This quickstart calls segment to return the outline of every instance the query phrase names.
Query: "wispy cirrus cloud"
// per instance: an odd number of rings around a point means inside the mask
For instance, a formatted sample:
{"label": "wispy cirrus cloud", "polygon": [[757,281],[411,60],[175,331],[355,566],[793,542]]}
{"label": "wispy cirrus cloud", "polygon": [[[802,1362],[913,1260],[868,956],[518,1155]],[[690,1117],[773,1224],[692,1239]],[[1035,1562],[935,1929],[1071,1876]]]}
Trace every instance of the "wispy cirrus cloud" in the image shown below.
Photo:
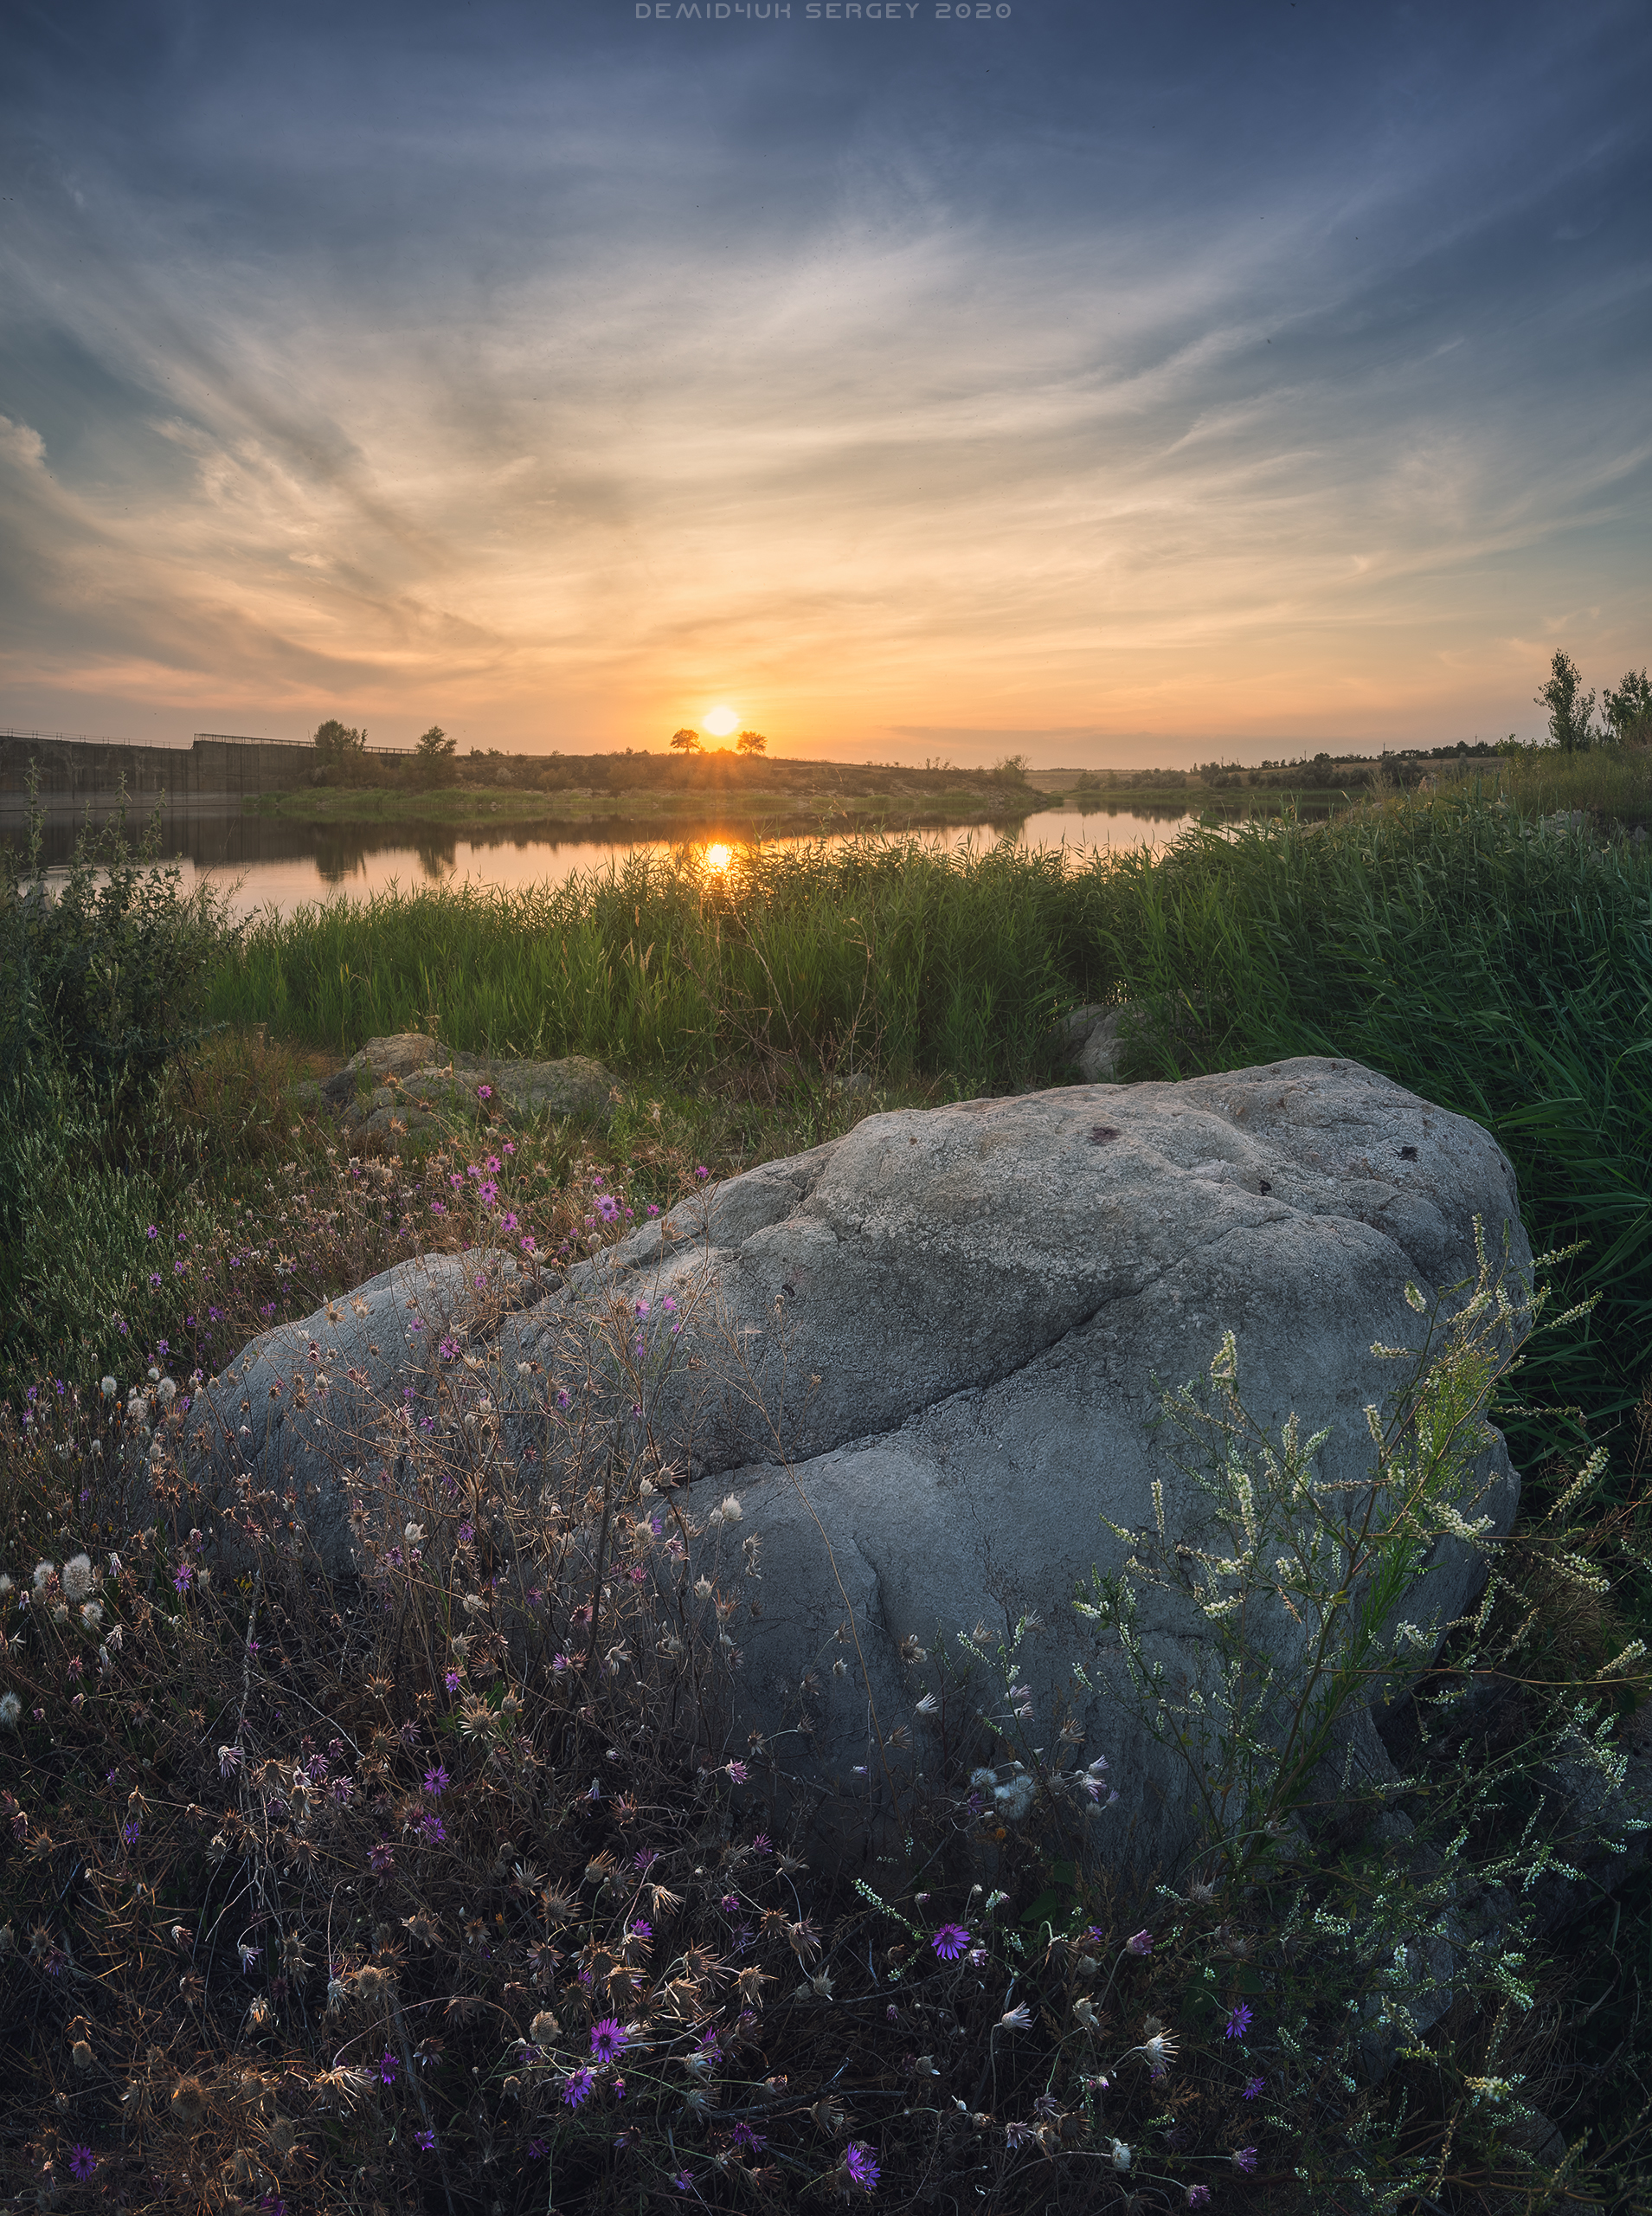
{"label": "wispy cirrus cloud", "polygon": [[693,49],[642,43],[594,6],[551,26],[505,7],[481,10],[472,44],[436,10],[346,24],[300,15],[287,38],[156,6],[133,89],[94,55],[24,44],[1,260],[0,479],[10,522],[0,699],[21,720],[217,713],[295,732],[333,709],[404,738],[434,717],[481,744],[653,744],[724,692],[786,744],[854,753],[973,731],[980,752],[1015,731],[1170,756],[1304,735],[1452,736],[1527,712],[1533,649],[1565,625],[1604,655],[1633,653],[1648,549],[1647,260],[1630,195],[1642,175],[1632,11],[1514,15],[1477,42],[1420,33],[1398,12],[1352,47],[1317,29],[1279,69],[1221,14],[1185,11],[1210,48],[1189,89],[1185,48],[1058,8],[988,82],[969,66],[785,40]]}

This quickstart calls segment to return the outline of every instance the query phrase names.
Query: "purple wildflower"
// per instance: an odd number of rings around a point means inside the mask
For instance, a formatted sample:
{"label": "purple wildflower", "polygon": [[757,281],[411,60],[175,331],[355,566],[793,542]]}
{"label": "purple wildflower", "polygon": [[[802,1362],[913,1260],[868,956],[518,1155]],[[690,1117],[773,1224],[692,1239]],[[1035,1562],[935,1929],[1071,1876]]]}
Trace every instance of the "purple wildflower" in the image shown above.
{"label": "purple wildflower", "polygon": [[445,1843],[447,1836],[443,1819],[439,1815],[433,1813],[425,1815],[421,1821],[421,1831],[428,1843],[434,1844]]}
{"label": "purple wildflower", "polygon": [[428,2129],[415,2134],[416,2143],[425,2151],[434,2151],[436,2145],[435,2133]]}
{"label": "purple wildflower", "polygon": [[1130,1936],[1125,1943],[1125,1951],[1134,1956],[1144,1957],[1151,1953],[1154,1943],[1153,1936],[1149,1931],[1143,1929]]}
{"label": "purple wildflower", "polygon": [[1255,2172],[1257,2163],[1257,2153],[1256,2148],[1244,2148],[1231,2152],[1230,2158],[1235,2168],[1247,2174]]}
{"label": "purple wildflower", "polygon": [[477,1097],[483,1101],[489,1099],[492,1094],[492,1087],[485,1083],[478,1084],[476,1088]]}
{"label": "purple wildflower", "polygon": [[873,2150],[863,2142],[852,2142],[845,2150],[845,2163],[850,2179],[860,2189],[870,2193],[876,2190],[879,2177],[879,2167]]}
{"label": "purple wildflower", "polygon": [[1190,2208],[1201,2208],[1208,2206],[1211,2201],[1210,2187],[1201,2184],[1188,2187],[1186,2205]]}
{"label": "purple wildflower", "polygon": [[590,2035],[591,2052],[595,2060],[605,2064],[615,2060],[629,2043],[629,2034],[615,2018],[609,2017],[597,2020],[591,2027]]}
{"label": "purple wildflower", "polygon": [[593,2083],[593,2074],[589,2067],[582,2066],[570,2072],[562,2089],[563,2103],[575,2110],[591,2092]]}
{"label": "purple wildflower", "polygon": [[734,2125],[731,2135],[734,2145],[749,2151],[761,2151],[768,2143],[765,2136],[755,2131],[742,2118]]}
{"label": "purple wildflower", "polygon": [[378,2062],[378,2073],[381,2082],[387,2086],[393,2085],[396,2081],[400,2066],[398,2059],[393,2052],[387,2047]]}
{"label": "purple wildflower", "polygon": [[381,1838],[370,1851],[369,1859],[371,1871],[376,1875],[385,1875],[394,1867],[394,1852],[389,1841]]}
{"label": "purple wildflower", "polygon": [[931,1944],[937,1956],[947,1962],[955,1961],[966,1951],[970,1942],[970,1935],[967,1929],[955,1923],[948,1923],[942,1925],[932,1936]]}
{"label": "purple wildflower", "polygon": [[79,2181],[83,2182],[90,2179],[97,2167],[97,2158],[87,2146],[77,2142],[70,2148],[69,2165],[74,2177]]}
{"label": "purple wildflower", "polygon": [[1229,2013],[1225,2029],[1225,2039],[1244,2039],[1253,2020],[1253,2012],[1248,2004],[1241,2002]]}
{"label": "purple wildflower", "polygon": [[439,1763],[427,1771],[423,1781],[423,1792],[431,1798],[440,1798],[451,1784],[450,1777],[443,1764]]}

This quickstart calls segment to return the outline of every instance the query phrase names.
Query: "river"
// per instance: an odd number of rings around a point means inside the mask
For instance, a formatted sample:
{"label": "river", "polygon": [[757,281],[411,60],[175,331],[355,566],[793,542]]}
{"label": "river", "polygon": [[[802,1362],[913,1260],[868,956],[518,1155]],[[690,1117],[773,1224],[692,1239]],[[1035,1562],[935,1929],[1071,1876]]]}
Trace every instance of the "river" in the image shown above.
{"label": "river", "polygon": [[[184,890],[206,879],[227,889],[238,913],[273,910],[286,917],[304,904],[343,896],[361,900],[395,887],[403,892],[466,883],[511,888],[562,881],[577,873],[618,866],[631,854],[693,853],[714,868],[725,866],[743,842],[740,834],[710,829],[678,841],[614,841],[577,836],[557,838],[520,831],[466,835],[400,825],[310,827],[252,816],[180,811],[162,818],[161,852],[181,862]],[[1000,831],[989,826],[941,827],[910,834],[956,851],[971,844],[983,851],[1007,836],[1025,848],[1083,850],[1166,844],[1192,819],[1185,814],[1051,810],[1032,814],[1013,829]],[[42,854],[48,883],[61,882],[74,849],[75,826],[59,818],[44,825]],[[819,843],[801,836],[778,836],[763,841],[766,849],[781,851]],[[134,809],[130,828],[142,829]],[[13,826],[0,835],[19,836]]]}

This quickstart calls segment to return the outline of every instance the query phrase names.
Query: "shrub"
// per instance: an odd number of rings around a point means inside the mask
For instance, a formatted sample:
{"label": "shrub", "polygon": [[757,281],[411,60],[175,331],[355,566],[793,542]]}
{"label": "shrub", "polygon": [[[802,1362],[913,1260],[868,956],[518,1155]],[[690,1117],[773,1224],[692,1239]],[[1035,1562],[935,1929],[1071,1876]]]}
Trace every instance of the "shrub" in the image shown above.
{"label": "shrub", "polygon": [[204,1034],[199,1016],[209,981],[239,937],[222,893],[207,883],[183,895],[181,866],[158,860],[159,806],[137,854],[127,844],[124,807],[100,829],[81,828],[63,886],[49,888],[41,859],[42,821],[33,787],[27,850],[0,848],[0,1075],[16,1084],[44,1057],[58,1063],[81,1084],[122,1100]]}

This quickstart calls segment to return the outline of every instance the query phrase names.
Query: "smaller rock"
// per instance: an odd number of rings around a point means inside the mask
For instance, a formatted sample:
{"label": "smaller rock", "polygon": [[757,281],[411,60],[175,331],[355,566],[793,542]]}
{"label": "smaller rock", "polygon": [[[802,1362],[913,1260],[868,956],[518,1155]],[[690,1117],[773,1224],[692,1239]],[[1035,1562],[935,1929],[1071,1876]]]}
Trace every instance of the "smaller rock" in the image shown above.
{"label": "smaller rock", "polygon": [[[318,1097],[344,1113],[354,1128],[368,1137],[435,1131],[441,1117],[472,1114],[483,1102],[512,1123],[526,1123],[541,1115],[601,1115],[617,1095],[618,1081],[601,1063],[579,1055],[549,1060],[497,1062],[448,1049],[424,1034],[407,1034],[370,1040],[318,1090]],[[370,1079],[371,1089],[363,1098],[363,1086]]]}
{"label": "smaller rock", "polygon": [[1133,1012],[1128,1003],[1109,1007],[1087,1005],[1072,1011],[1058,1027],[1057,1037],[1069,1061],[1083,1080],[1089,1083],[1110,1083],[1118,1081],[1122,1046],[1122,1031],[1126,1020]]}
{"label": "smaller rock", "polygon": [[433,1061],[451,1064],[453,1057],[437,1040],[422,1034],[406,1034],[371,1040],[320,1088],[326,1099],[341,1107],[355,1100],[360,1079],[370,1076],[378,1086],[391,1078],[406,1079]]}

